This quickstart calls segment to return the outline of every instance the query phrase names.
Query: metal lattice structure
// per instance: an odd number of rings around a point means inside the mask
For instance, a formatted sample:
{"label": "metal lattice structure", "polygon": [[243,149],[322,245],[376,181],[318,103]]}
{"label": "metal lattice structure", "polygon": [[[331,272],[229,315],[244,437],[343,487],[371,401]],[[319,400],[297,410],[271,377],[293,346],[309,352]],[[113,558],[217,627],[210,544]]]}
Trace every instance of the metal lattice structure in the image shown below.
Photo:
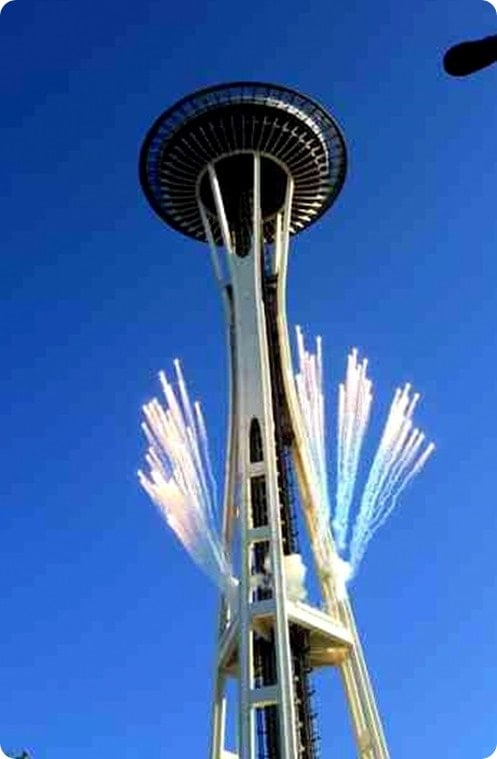
{"label": "metal lattice structure", "polygon": [[[352,719],[358,754],[363,759],[387,759],[389,755],[347,593],[336,571],[337,555],[330,531],[324,538],[316,522],[319,491],[294,385],[285,309],[286,276],[290,237],[312,224],[333,204],[343,185],[346,172],[346,143],[334,119],[318,104],[293,90],[271,84],[243,82],[207,88],[184,98],[158,118],[145,138],[140,161],[140,178],[146,197],[162,220],[185,235],[209,244],[216,277],[225,303],[231,363],[231,393],[224,501],[223,548],[239,579],[237,599],[221,598],[210,759],[227,757],[224,734],[226,681],[232,676],[239,681],[237,755],[242,759],[318,759],[317,719],[313,706],[312,670],[327,666],[339,668]],[[324,610],[306,603],[295,508],[302,508],[314,557]]]}

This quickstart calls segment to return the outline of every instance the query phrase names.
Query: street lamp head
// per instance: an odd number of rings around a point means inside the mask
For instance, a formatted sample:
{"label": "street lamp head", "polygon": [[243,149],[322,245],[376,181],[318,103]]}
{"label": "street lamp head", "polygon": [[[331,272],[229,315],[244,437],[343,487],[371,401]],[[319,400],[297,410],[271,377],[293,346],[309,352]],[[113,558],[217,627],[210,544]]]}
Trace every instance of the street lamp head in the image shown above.
{"label": "street lamp head", "polygon": [[450,48],[444,55],[443,64],[445,71],[450,75],[456,77],[463,77],[469,75],[489,66],[497,61],[497,35],[493,35],[474,41],[468,41],[457,44]]}

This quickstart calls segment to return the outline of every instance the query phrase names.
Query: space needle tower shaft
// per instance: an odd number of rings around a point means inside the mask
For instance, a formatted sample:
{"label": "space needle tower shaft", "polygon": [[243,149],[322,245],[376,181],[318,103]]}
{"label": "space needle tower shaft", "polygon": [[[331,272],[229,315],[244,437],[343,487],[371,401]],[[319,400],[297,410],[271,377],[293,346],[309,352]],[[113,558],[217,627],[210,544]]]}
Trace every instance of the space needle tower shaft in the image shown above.
{"label": "space needle tower shaft", "polygon": [[[141,182],[149,202],[163,220],[177,230],[209,246],[216,279],[224,300],[230,360],[230,412],[225,474],[223,533],[224,550],[239,581],[236,595],[222,597],[218,630],[210,759],[227,758],[225,729],[227,681],[234,677],[238,682],[236,755],[241,759],[318,759],[318,735],[313,699],[312,670],[327,666],[339,668],[351,716],[358,756],[364,759],[386,759],[389,755],[347,593],[336,571],[336,554],[330,531],[322,529],[317,520],[319,494],[295,390],[285,311],[286,277],[290,238],[314,222],[333,204],[344,182],[347,155],[341,131],[328,113],[317,104],[293,90],[273,85],[242,82],[205,89],[185,98],[159,117],[148,133],[141,153]],[[306,602],[305,568],[299,540],[308,538],[324,607],[318,608]],[[302,513],[306,536],[299,535],[297,513]]]}

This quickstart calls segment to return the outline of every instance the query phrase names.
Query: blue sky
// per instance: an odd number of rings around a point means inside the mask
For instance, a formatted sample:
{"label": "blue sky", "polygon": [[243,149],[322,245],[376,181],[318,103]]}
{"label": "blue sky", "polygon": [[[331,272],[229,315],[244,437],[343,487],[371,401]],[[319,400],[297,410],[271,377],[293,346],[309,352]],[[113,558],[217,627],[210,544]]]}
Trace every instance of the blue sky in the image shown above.
{"label": "blue sky", "polygon": [[[196,88],[227,80],[260,79],[298,87],[327,106],[345,129],[351,166],[343,193],[330,214],[294,241],[290,267],[289,320],[323,337],[329,408],[334,404],[348,349],[356,344],[369,358],[378,411],[384,410],[396,385],[410,379],[424,396],[418,419],[438,444],[437,453],[385,529],[374,540],[353,589],[353,599],[393,758],[483,759],[497,745],[496,408],[497,402],[496,197],[497,68],[460,81],[448,79],[440,68],[443,51],[453,42],[496,32],[494,8],[480,0],[336,3],[256,0],[252,3],[144,0],[133,3],[14,0],[0,15],[0,253],[1,404],[0,489],[0,745],[6,749],[30,748],[35,759],[66,759],[207,756],[217,594],[184,554],[136,483],[143,447],[139,429],[141,404],[159,389],[155,373],[180,355],[193,395],[202,399],[218,466],[223,452],[227,381],[222,308],[204,248],[165,228],[147,206],[136,180],[138,149],[149,124],[167,105]],[[336,680],[331,674],[318,682],[323,758],[354,756]]]}

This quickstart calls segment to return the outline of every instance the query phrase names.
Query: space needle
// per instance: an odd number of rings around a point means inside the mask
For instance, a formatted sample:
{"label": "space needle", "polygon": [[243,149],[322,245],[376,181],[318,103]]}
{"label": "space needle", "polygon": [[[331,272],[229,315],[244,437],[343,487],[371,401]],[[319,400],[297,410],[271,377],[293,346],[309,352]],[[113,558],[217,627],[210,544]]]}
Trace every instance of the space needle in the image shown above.
{"label": "space needle", "polygon": [[[140,180],[148,201],[161,220],[182,234],[209,247],[216,281],[224,301],[230,362],[230,409],[225,471],[222,538],[224,555],[237,576],[236,593],[221,593],[216,653],[210,759],[234,756],[244,759],[316,759],[319,755],[318,717],[313,702],[312,675],[316,669],[331,668],[339,672],[350,714],[357,755],[363,759],[387,759],[389,755],[377,706],[331,531],[323,532],[317,520],[320,493],[302,411],[296,396],[287,325],[285,299],[290,239],[311,225],[332,207],[344,184],[347,162],[345,140],[334,118],[314,100],[285,86],[255,82],[236,82],[202,89],[180,100],[157,119],[146,136],[140,156]],[[226,752],[226,687],[231,678],[237,681],[237,753]],[[313,569],[321,597],[316,606],[306,600],[305,574]],[[313,567],[306,567],[304,557],[311,555]]]}

